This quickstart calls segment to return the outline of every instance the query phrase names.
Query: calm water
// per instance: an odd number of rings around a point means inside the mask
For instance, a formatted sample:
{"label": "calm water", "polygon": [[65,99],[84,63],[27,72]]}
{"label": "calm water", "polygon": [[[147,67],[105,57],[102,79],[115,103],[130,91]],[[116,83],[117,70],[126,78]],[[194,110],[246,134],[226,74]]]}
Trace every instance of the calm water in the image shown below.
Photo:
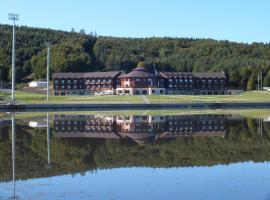
{"label": "calm water", "polygon": [[239,115],[196,114],[168,115],[159,114],[149,115],[125,114],[120,115],[80,112],[64,112],[62,113],[2,113],[0,123],[0,200],[13,199],[66,199],[97,199],[102,200],[151,199],[155,200],[162,199],[203,199],[207,200],[226,199],[270,199],[270,125],[270,121],[267,116],[259,118],[255,116],[247,117]]}

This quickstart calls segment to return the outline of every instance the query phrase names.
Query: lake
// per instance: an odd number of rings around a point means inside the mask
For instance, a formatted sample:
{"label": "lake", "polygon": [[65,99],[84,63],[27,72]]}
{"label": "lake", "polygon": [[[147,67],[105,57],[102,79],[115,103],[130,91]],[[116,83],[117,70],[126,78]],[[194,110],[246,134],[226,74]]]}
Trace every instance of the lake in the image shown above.
{"label": "lake", "polygon": [[96,111],[90,112],[86,111],[44,112],[0,113],[0,200],[13,199],[24,200],[85,199],[114,200],[160,199],[195,199],[211,200],[222,199],[250,199],[263,200],[270,199],[270,110],[214,110],[128,111]]}

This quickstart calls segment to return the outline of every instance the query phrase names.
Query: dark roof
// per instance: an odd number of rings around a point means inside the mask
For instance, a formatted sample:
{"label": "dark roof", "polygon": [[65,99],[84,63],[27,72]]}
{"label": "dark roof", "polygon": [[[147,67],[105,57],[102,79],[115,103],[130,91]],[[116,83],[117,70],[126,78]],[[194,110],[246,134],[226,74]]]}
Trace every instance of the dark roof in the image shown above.
{"label": "dark roof", "polygon": [[148,78],[155,77],[161,77],[161,75],[159,74],[155,74],[155,72],[153,71],[147,70],[146,68],[142,67],[138,67],[134,69],[129,73],[125,75],[122,75],[121,78],[139,77],[143,77],[147,78],[150,77]]}
{"label": "dark roof", "polygon": [[202,78],[226,78],[225,73],[223,72],[195,72],[197,73],[193,73],[195,77]]}
{"label": "dark roof", "polygon": [[225,78],[225,73],[223,72],[160,72],[161,75],[167,78],[180,77],[190,77],[207,78]]}
{"label": "dark roof", "polygon": [[121,78],[126,76],[127,74],[123,72],[116,78]]}
{"label": "dark roof", "polygon": [[192,77],[194,76],[192,72],[168,72],[162,71],[164,72],[160,72],[161,75],[167,78],[176,77]]}
{"label": "dark roof", "polygon": [[122,72],[119,71],[110,71],[106,72],[89,72],[73,73],[55,73],[51,76],[54,78],[113,78],[117,76]]}

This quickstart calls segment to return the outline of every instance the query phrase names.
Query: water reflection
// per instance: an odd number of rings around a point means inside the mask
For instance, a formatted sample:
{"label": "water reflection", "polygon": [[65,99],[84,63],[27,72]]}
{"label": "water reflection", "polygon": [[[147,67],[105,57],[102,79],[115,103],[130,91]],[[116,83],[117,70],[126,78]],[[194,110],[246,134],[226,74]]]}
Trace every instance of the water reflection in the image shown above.
{"label": "water reflection", "polygon": [[181,137],[189,137],[202,136],[211,137],[213,136],[224,137],[226,132],[225,127],[225,121],[230,119],[230,116],[220,115],[205,115],[183,116],[132,116],[111,116],[89,115],[54,115],[54,137],[68,138],[83,137],[92,138],[115,139],[123,139],[127,138],[132,140],[139,144],[142,144],[148,141],[162,139]]}
{"label": "water reflection", "polygon": [[15,120],[15,113],[13,113],[11,114],[12,128],[12,174],[13,190],[13,199],[16,199],[16,170],[14,169],[16,169],[15,165],[16,167],[16,134],[15,125],[16,127]]}
{"label": "water reflection", "polygon": [[29,115],[23,118],[19,113],[17,120],[15,113],[11,113],[9,118],[3,118],[0,122],[0,159],[1,163],[0,174],[0,181],[12,181],[13,185],[12,199],[16,199],[16,179],[27,179],[41,177],[47,177],[66,174],[83,173],[103,168],[135,167],[153,167],[205,166],[247,161],[265,161],[270,159],[270,141],[269,136],[270,124],[267,119],[256,119],[246,118],[239,115],[173,115],[169,116],[147,115],[102,115],[66,113]]}

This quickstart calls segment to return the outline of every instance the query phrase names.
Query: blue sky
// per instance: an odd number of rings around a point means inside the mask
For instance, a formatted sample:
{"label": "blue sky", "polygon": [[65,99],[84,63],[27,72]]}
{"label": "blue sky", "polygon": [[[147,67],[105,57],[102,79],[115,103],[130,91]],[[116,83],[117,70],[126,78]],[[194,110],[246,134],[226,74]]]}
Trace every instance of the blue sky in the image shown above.
{"label": "blue sky", "polygon": [[5,24],[10,23],[7,19],[8,12],[20,13],[20,19],[18,25],[66,30],[70,31],[73,28],[78,31],[83,28],[87,32],[96,31],[98,35],[129,37],[144,37],[159,36],[180,37],[209,38],[242,42],[270,42],[270,0],[1,0],[0,5],[0,22]]}

